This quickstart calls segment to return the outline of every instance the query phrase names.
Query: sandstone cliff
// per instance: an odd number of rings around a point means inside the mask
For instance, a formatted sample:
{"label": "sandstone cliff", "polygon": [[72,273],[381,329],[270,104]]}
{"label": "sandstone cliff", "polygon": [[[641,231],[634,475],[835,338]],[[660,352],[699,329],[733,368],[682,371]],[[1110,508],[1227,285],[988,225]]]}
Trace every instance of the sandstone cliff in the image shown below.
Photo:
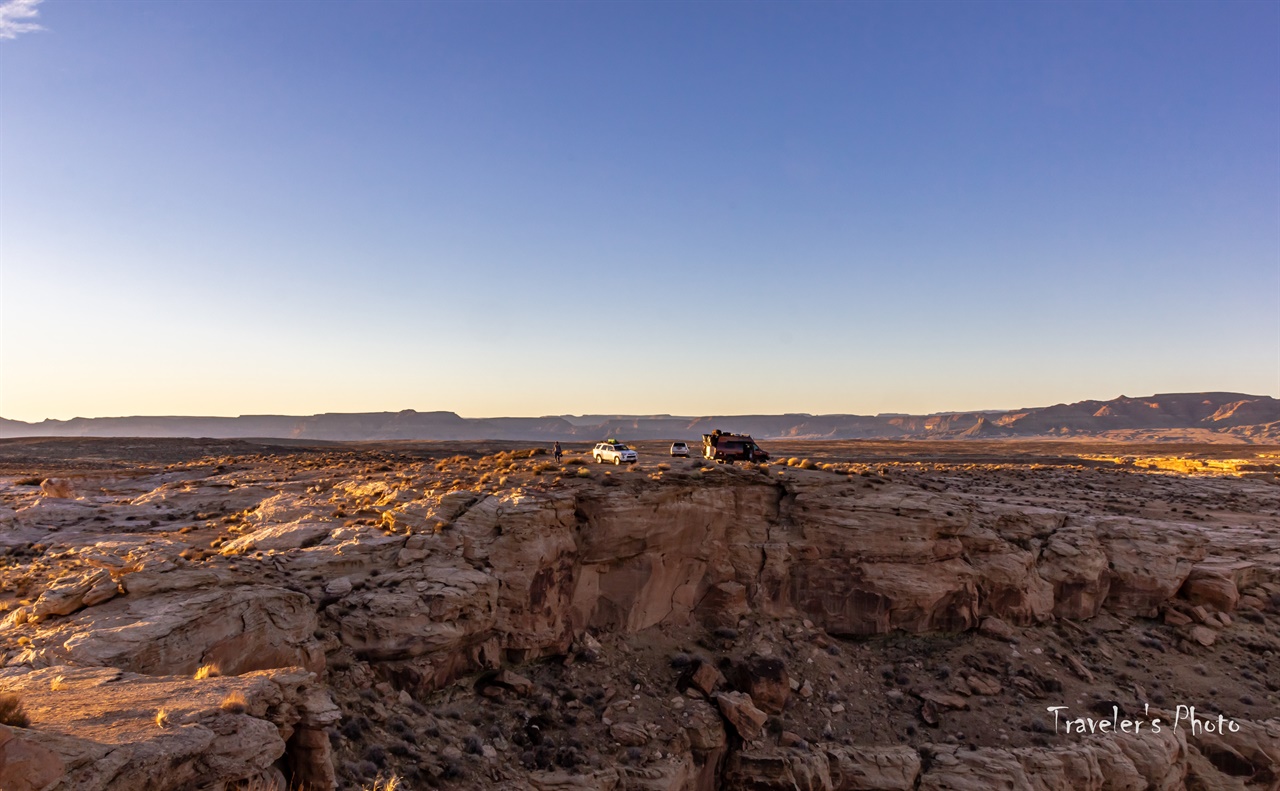
{"label": "sandstone cliff", "polygon": [[[965,671],[929,687],[908,682],[878,705],[905,707],[924,729],[1012,693],[1030,710],[1055,684],[1010,645],[1045,640],[1045,659],[1083,684],[1094,679],[1085,647],[1050,636],[1102,618],[1136,625],[1162,616],[1170,639],[1192,652],[1251,626],[1231,619],[1241,606],[1261,618],[1255,648],[1280,650],[1267,630],[1280,597],[1280,531],[1267,519],[1230,526],[1014,502],[954,485],[955,471],[918,482],[879,474],[699,466],[609,474],[541,469],[537,458],[499,457],[358,467],[349,459],[291,459],[288,476],[259,459],[231,459],[142,473],[96,472],[48,480],[38,492],[8,484],[0,534],[19,599],[3,619],[0,688],[24,699],[35,736],[3,736],[44,756],[52,789],[227,788],[250,780],[328,788],[357,779],[368,767],[333,760],[377,726],[467,739],[441,710],[465,681],[486,701],[537,702],[549,668],[583,664],[604,690],[610,662],[635,667],[648,647],[674,648],[702,633],[702,655],[679,661],[665,697],[651,677],[635,681],[636,698],[555,700],[539,715],[591,723],[623,751],[653,749],[629,764],[592,767],[574,759],[519,759],[482,743],[489,774],[448,777],[466,755],[420,759],[431,784],[604,789],[1118,788],[1269,787],[1280,765],[1280,725],[1272,695],[1251,710],[1244,733],[1192,739],[1184,733],[1021,745],[966,745],[864,732],[841,742],[849,721],[840,688],[868,688],[844,662],[875,640],[918,635],[925,641],[990,641]],[[1253,496],[1274,498],[1274,483],[1241,481]],[[807,733],[769,730],[798,716]],[[859,661],[872,668],[876,648]]]}

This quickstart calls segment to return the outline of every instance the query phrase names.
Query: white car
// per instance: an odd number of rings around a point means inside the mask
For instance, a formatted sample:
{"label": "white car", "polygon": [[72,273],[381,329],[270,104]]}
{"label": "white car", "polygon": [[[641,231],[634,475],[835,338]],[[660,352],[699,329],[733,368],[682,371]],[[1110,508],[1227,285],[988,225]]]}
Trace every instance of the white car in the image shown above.
{"label": "white car", "polygon": [[624,444],[616,441],[609,441],[597,444],[592,451],[593,459],[598,463],[603,463],[611,461],[616,465],[624,463],[636,463],[638,459],[637,453]]}
{"label": "white car", "polygon": [[689,457],[689,449],[687,443],[678,441],[672,444],[670,448],[670,457]]}

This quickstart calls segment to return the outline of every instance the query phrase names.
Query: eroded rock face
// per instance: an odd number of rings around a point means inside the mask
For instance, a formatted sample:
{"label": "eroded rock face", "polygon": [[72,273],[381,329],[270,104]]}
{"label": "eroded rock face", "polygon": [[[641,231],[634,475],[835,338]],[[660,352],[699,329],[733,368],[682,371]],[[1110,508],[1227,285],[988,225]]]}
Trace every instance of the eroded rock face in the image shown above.
{"label": "eroded rock face", "polygon": [[996,788],[1041,788],[1053,791],[1103,791],[1107,789],[1149,789],[1163,791],[1183,789],[1189,765],[1185,740],[1180,733],[1167,729],[1160,734],[1124,735],[1095,739],[1070,747],[1050,750],[985,748],[974,750],[938,745],[927,747],[928,769],[922,772],[917,788],[932,791],[961,791]]}
{"label": "eroded rock face", "polygon": [[746,587],[749,599],[767,603],[773,598],[775,582],[760,568],[771,543],[770,530],[778,519],[777,490],[772,486],[757,483],[734,486],[680,486],[636,493],[620,490],[601,490],[580,498],[577,507],[583,522],[576,531],[578,573],[574,590],[575,619],[579,626],[637,631],[665,621],[687,622],[712,588],[733,581]]}

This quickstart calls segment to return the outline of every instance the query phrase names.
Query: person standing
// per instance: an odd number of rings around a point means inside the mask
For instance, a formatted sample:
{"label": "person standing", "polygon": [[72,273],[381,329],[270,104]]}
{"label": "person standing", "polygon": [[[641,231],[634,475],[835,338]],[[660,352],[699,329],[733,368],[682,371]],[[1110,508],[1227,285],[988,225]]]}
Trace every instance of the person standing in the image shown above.
{"label": "person standing", "polygon": [[553,453],[555,460],[557,464],[561,463],[562,455],[562,449],[560,443],[556,441],[553,447]]}

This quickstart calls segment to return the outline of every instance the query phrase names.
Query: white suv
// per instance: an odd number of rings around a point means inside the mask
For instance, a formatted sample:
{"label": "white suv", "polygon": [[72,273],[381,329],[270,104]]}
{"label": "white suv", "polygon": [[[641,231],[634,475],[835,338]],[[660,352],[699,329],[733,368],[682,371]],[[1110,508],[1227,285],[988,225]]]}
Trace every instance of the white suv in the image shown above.
{"label": "white suv", "polygon": [[598,463],[604,463],[611,460],[616,466],[625,463],[636,463],[638,459],[637,453],[624,444],[616,441],[611,440],[597,444],[592,451],[593,459]]}
{"label": "white suv", "polygon": [[672,443],[670,450],[670,456],[675,457],[689,457],[689,449],[687,443],[678,441]]}

